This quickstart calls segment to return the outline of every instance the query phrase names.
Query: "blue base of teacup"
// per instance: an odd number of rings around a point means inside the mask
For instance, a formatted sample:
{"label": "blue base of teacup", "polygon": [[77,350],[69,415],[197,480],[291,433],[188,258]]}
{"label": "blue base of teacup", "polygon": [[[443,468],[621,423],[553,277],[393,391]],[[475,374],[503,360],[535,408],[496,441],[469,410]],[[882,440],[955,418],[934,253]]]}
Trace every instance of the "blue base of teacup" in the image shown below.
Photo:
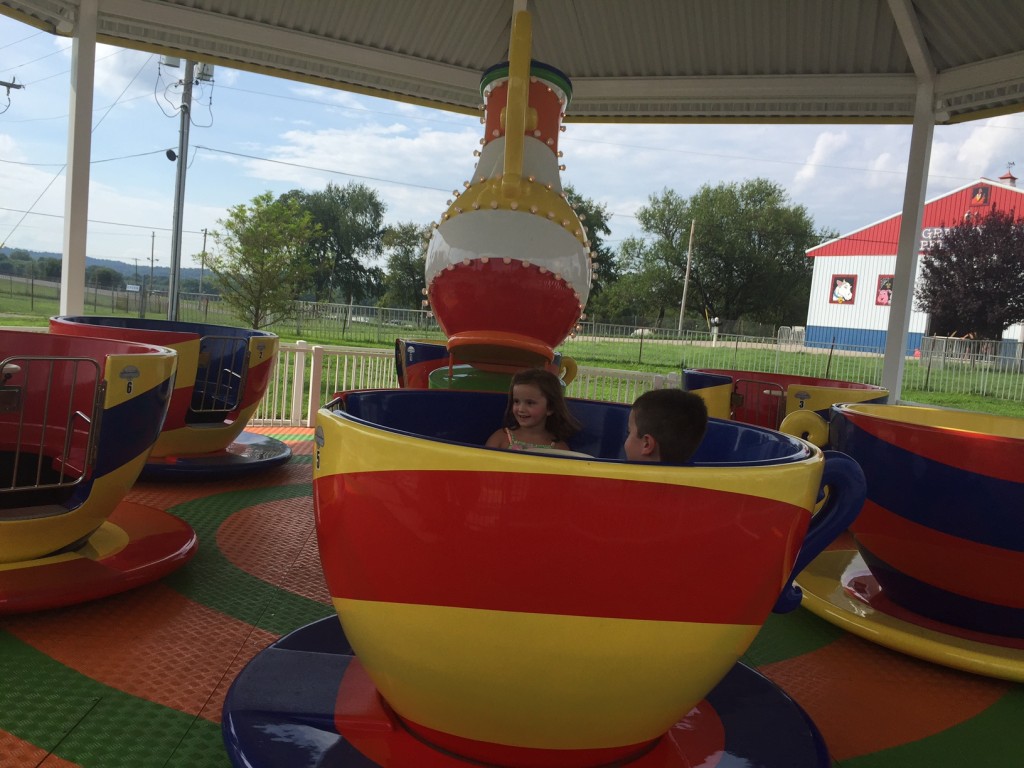
{"label": "blue base of teacup", "polygon": [[[918,614],[947,624],[977,632],[1013,638],[1024,638],[1024,609],[994,604],[960,595],[914,578],[898,570],[859,543],[858,548],[866,564],[884,590],[888,599]],[[1021,587],[1015,584],[1006,584],[1007,594],[1012,594]]]}
{"label": "blue base of teacup", "polygon": [[[223,707],[222,731],[227,753],[235,768],[271,768],[284,765],[294,768],[462,768],[470,763],[454,755],[445,753],[414,737],[373,690],[347,641],[337,618],[332,615],[290,633],[254,657],[232,684]],[[635,768],[680,768],[712,762],[719,768],[829,768],[832,762],[820,733],[805,712],[776,685],[747,666],[737,663],[703,702],[649,750],[627,765]]]}
{"label": "blue base of teacup", "polygon": [[286,443],[270,436],[243,431],[234,441],[223,450],[203,454],[157,457],[152,457],[145,465],[139,477],[144,480],[177,478],[193,480],[220,479],[255,474],[278,466],[288,461],[292,454],[291,449]]}

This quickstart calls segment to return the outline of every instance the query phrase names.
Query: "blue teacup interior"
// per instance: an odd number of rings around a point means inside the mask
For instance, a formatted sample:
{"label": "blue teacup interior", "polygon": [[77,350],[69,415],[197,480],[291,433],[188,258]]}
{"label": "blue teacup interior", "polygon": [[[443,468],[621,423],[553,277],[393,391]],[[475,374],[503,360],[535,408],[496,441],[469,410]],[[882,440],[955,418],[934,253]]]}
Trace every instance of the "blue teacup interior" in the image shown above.
{"label": "blue teacup interior", "polygon": [[[505,393],[437,390],[357,390],[346,394],[343,409],[351,418],[391,430],[443,441],[482,446],[493,431],[501,425],[507,399]],[[799,440],[774,431],[729,421],[710,419],[705,437],[689,464],[698,465],[772,464],[799,461],[810,457],[813,450]],[[570,449],[598,459],[624,461],[623,444],[626,436],[630,405],[570,399],[568,403],[571,411],[584,427],[568,441]]]}

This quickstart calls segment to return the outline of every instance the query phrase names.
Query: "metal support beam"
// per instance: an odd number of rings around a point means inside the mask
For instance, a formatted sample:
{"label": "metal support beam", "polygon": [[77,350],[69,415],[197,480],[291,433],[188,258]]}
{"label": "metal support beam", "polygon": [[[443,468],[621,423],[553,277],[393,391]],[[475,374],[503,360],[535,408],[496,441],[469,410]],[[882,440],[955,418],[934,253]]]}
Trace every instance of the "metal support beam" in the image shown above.
{"label": "metal support beam", "polygon": [[176,177],[173,218],[170,275],[168,293],[168,302],[167,319],[171,321],[178,321],[179,315],[180,274],[185,185],[188,160],[189,136],[191,120],[191,105],[195,62],[189,59],[185,63],[182,98],[180,109],[179,143],[177,156]]}

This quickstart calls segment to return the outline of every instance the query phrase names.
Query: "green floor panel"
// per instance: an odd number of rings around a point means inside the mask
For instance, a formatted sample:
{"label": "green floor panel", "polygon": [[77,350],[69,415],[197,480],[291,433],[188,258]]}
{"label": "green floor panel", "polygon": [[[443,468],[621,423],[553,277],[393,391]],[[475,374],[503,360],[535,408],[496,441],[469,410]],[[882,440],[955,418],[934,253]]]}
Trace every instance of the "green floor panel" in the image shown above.
{"label": "green floor panel", "polygon": [[896,765],[914,768],[1014,768],[1024,765],[1024,687],[1016,686],[989,708],[971,719],[943,731],[933,736],[861,757],[841,761],[842,768],[891,768]]}
{"label": "green floor panel", "polygon": [[104,691],[94,681],[78,674],[27,645],[8,633],[0,630],[0,727],[41,748],[51,750],[96,706]]}
{"label": "green floor panel", "polygon": [[224,492],[176,505],[168,511],[189,523],[196,532],[199,542],[197,554],[185,567],[166,578],[165,583],[195,601],[245,622],[265,629],[276,634],[282,634],[329,614],[332,609],[319,602],[280,589],[238,568],[223,555],[216,546],[217,529],[232,515],[253,505],[311,495],[310,484],[300,483],[286,486]]}
{"label": "green floor panel", "polygon": [[742,659],[746,664],[755,667],[773,663],[814,651],[826,646],[847,634],[837,627],[819,618],[808,611],[799,608],[787,614],[770,614],[755,640]]}
{"label": "green floor panel", "polygon": [[180,750],[192,761],[176,763],[201,768],[223,768],[228,763],[222,746],[219,725],[167,707],[126,694],[89,678],[41,653],[7,632],[0,631],[0,728],[27,742],[80,765],[108,768],[146,768],[166,765],[169,758]]}

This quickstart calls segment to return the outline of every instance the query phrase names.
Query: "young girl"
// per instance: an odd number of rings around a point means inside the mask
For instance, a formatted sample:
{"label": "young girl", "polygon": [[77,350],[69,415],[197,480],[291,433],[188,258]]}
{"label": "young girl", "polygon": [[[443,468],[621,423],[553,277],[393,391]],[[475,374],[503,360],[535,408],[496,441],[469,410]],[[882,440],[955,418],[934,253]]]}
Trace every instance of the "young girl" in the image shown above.
{"label": "young girl", "polygon": [[561,381],[552,373],[542,369],[526,369],[515,374],[512,380],[502,428],[495,431],[486,442],[487,447],[522,451],[541,448],[569,450],[566,440],[581,428],[579,423],[569,411],[563,395]]}

